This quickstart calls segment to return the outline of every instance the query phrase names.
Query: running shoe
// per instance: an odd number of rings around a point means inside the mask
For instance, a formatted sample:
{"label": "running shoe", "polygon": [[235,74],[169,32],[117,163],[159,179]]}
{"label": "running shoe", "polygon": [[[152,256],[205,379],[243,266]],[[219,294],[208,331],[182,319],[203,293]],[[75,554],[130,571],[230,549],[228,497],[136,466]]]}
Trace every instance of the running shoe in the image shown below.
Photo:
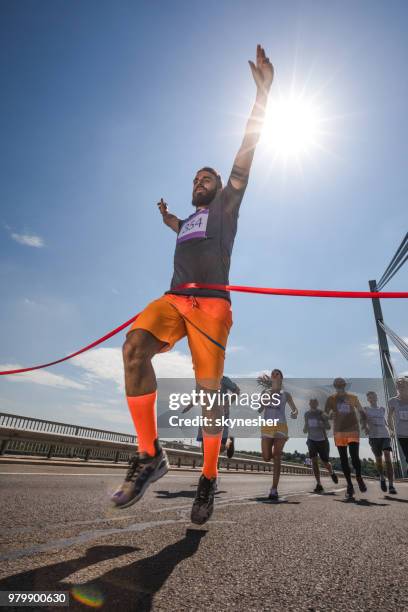
{"label": "running shoe", "polygon": [[390,494],[397,494],[397,490],[395,488],[393,484],[389,484],[389,489],[388,489]]}
{"label": "running shoe", "polygon": [[337,474],[333,471],[331,474],[331,478],[335,484],[338,484],[338,478]]}
{"label": "running shoe", "polygon": [[365,492],[367,491],[367,487],[362,477],[360,476],[356,476],[356,480],[358,484],[359,488],[361,492]]}
{"label": "running shoe", "polygon": [[321,484],[317,484],[313,492],[316,493],[322,493],[324,490],[323,486]]}
{"label": "running shoe", "polygon": [[277,490],[271,490],[268,497],[268,500],[273,503],[278,503],[279,501],[279,496]]}
{"label": "running shoe", "polygon": [[227,449],[227,451],[226,453],[228,458],[230,459],[233,457],[235,450],[234,442],[234,438],[232,437],[230,437],[230,444]]}
{"label": "running shoe", "polygon": [[380,478],[380,485],[381,489],[383,492],[387,492],[387,486],[385,478],[383,477],[384,478]]}
{"label": "running shoe", "polygon": [[196,524],[201,525],[208,521],[213,512],[214,506],[214,496],[216,489],[216,478],[209,479],[202,475],[201,474],[199,481],[196,494],[191,511],[191,522]]}
{"label": "running shoe", "polygon": [[125,479],[121,486],[111,497],[111,501],[119,508],[126,508],[134,504],[142,497],[149,485],[158,480],[168,472],[169,468],[169,464],[167,456],[165,452],[160,446],[158,440],[155,440],[156,455],[153,457],[146,455],[137,453],[131,458]]}
{"label": "running shoe", "polygon": [[354,493],[355,493],[353,485],[348,485],[347,488],[346,495],[346,499],[348,500],[352,500],[354,497]]}

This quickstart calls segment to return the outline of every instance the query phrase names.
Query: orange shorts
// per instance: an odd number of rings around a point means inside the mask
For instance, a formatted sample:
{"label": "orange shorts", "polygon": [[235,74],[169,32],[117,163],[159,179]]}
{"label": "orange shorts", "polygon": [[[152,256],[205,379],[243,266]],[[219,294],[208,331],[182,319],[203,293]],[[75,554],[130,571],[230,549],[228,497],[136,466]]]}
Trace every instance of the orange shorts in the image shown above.
{"label": "orange shorts", "polygon": [[158,339],[167,344],[161,352],[169,351],[177,341],[186,336],[191,353],[196,380],[202,387],[210,389],[218,389],[223,374],[226,344],[232,323],[231,303],[222,298],[185,296],[166,294],[150,303],[141,313],[131,327],[128,333],[137,329],[142,329],[148,331]]}
{"label": "orange shorts", "polygon": [[334,437],[335,447],[343,446],[347,446],[351,443],[360,443],[360,436],[358,432],[334,432]]}

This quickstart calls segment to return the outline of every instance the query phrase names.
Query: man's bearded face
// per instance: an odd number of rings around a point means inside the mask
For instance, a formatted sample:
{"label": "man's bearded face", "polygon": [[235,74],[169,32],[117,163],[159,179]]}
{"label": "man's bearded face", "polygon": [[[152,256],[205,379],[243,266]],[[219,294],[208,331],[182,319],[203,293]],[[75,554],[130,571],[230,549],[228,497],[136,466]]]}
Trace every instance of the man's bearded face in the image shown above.
{"label": "man's bearded face", "polygon": [[215,196],[218,188],[217,179],[213,174],[206,171],[198,172],[193,182],[192,205],[196,207],[207,206],[211,203]]}

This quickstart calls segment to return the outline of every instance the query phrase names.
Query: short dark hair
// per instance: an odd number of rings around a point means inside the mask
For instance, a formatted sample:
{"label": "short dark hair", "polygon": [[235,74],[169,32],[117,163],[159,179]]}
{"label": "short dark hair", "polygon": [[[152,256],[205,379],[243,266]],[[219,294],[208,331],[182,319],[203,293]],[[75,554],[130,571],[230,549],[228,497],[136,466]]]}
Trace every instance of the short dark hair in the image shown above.
{"label": "short dark hair", "polygon": [[207,172],[213,175],[217,180],[217,187],[222,188],[223,185],[221,175],[215,169],[211,167],[205,166],[198,170],[196,174],[200,172]]}

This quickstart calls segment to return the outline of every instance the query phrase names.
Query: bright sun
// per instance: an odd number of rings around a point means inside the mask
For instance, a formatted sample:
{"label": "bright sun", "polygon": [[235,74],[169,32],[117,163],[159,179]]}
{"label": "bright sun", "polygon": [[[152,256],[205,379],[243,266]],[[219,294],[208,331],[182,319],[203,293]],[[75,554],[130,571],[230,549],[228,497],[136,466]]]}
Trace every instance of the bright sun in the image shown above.
{"label": "bright sun", "polygon": [[266,115],[262,138],[262,142],[275,156],[286,160],[293,157],[298,158],[311,154],[314,149],[323,147],[323,125],[324,119],[321,108],[311,99],[292,95],[286,98],[281,97],[271,100]]}

